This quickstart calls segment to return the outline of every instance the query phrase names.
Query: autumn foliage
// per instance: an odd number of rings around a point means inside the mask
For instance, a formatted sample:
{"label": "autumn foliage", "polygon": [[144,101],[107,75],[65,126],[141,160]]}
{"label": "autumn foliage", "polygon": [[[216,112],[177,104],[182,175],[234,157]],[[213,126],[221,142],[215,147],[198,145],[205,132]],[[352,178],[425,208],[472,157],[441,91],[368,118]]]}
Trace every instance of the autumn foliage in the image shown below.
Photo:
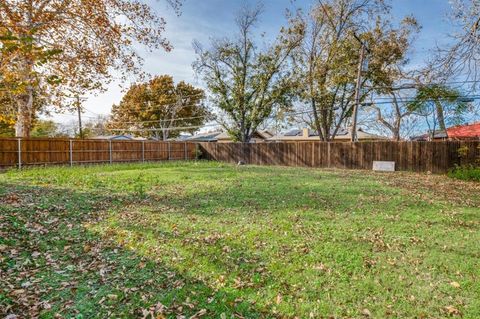
{"label": "autumn foliage", "polygon": [[[122,77],[132,73],[140,74],[142,59],[132,47],[137,43],[152,49],[160,49],[171,50],[171,45],[163,35],[165,28],[165,20],[161,17],[148,5],[136,0],[1,0],[0,5],[0,20],[2,24],[0,35],[2,81],[4,85],[8,85],[16,108],[16,135],[21,136],[29,136],[35,111],[34,106],[34,95],[39,92],[49,97],[51,104],[61,107],[67,106],[71,101],[68,97],[88,91],[104,89],[111,79],[111,71],[115,70]],[[169,2],[177,9],[180,1],[170,0]]]}
{"label": "autumn foliage", "polygon": [[166,75],[156,77],[148,82],[132,85],[119,104],[112,107],[112,121],[109,123],[109,127],[118,131],[133,132],[138,135],[165,139],[178,136],[180,132],[194,132],[208,120],[209,113],[207,108],[203,103],[205,96],[203,90],[197,88],[187,83],[182,81],[176,84],[171,76]]}

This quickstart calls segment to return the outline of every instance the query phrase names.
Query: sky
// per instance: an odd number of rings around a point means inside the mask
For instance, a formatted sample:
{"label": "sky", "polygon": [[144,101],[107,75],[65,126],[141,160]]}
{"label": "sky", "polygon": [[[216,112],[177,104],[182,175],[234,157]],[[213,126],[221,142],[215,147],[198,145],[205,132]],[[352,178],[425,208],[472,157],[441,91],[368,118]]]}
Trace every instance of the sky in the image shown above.
{"label": "sky", "polygon": [[[136,49],[145,60],[143,69],[153,75],[171,74],[176,82],[183,80],[200,87],[204,87],[201,80],[196,78],[192,65],[196,58],[192,43],[195,39],[207,46],[211,38],[235,35],[234,15],[246,3],[252,5],[256,4],[257,0],[184,0],[180,16],[163,0],[146,0],[161,16],[165,17],[167,23],[165,35],[174,48],[171,52],[165,52],[161,50],[150,52],[141,47]],[[411,57],[411,66],[421,65],[429,50],[448,41],[446,35],[452,28],[447,17],[450,5],[448,0],[391,0],[393,20],[400,20],[407,15],[414,15],[423,27],[415,43]],[[302,8],[307,10],[316,0],[263,0],[264,11],[257,29],[259,33],[264,32],[267,38],[275,38],[281,26],[286,24],[285,13],[286,9]],[[84,121],[94,118],[99,114],[108,115],[113,104],[119,102],[130,83],[113,82],[106,92],[96,95],[88,95],[83,105],[86,110],[83,114]],[[54,114],[52,119],[58,122],[67,123],[76,119],[76,114]]]}

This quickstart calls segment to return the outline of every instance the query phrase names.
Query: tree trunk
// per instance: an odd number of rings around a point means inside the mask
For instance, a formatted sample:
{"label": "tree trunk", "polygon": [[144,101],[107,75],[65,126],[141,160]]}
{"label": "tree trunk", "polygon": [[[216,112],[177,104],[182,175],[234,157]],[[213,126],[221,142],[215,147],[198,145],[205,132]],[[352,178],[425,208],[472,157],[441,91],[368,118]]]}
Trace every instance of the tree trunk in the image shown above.
{"label": "tree trunk", "polygon": [[438,102],[435,102],[437,117],[439,125],[439,129],[446,132],[446,127],[444,115],[443,109],[442,105]]}
{"label": "tree trunk", "polygon": [[162,129],[162,139],[163,141],[167,141],[169,137],[169,131],[168,129],[164,129],[163,131]]}
{"label": "tree trunk", "polygon": [[26,93],[17,96],[16,100],[17,106],[17,115],[15,127],[15,135],[18,137],[30,137],[30,134],[32,126],[33,115],[34,111],[33,100],[33,88],[29,85]]}
{"label": "tree trunk", "polygon": [[399,130],[396,127],[393,133],[393,137],[394,141],[395,141],[399,142],[401,139]]}
{"label": "tree trunk", "polygon": [[393,136],[395,141],[397,141],[397,142],[401,140],[400,132],[401,128],[401,118],[399,114],[397,114],[397,119],[395,120],[394,127]]}
{"label": "tree trunk", "polygon": [[319,137],[320,141],[324,141],[324,136],[323,136],[320,124],[319,116],[318,115],[317,108],[315,100],[316,99],[312,97],[311,100],[311,105],[313,113],[314,118],[314,122],[315,128]]}
{"label": "tree trunk", "polygon": [[[20,73],[22,82],[26,83],[25,91],[16,96],[17,114],[15,128],[15,135],[18,137],[30,137],[33,119],[35,114],[33,84],[34,79],[33,75],[34,67],[34,62],[31,55],[32,52],[28,52],[22,59]],[[30,0],[29,7],[26,13],[27,19],[27,26],[30,32],[33,28],[32,21],[33,4]],[[21,38],[27,38],[28,33],[23,31],[20,35]]]}

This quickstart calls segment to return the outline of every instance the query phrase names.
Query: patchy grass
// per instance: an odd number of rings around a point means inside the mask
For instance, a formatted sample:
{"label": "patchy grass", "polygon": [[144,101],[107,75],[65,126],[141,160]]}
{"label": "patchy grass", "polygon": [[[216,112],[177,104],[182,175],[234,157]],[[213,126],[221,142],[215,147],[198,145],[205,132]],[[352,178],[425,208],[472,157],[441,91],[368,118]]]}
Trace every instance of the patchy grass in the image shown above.
{"label": "patchy grass", "polygon": [[147,317],[152,318],[321,318],[338,317],[361,318],[432,318],[460,316],[477,319],[480,315],[480,187],[476,184],[450,180],[442,176],[401,173],[392,174],[276,167],[237,166],[208,162],[191,162],[34,169],[0,174],[0,317],[15,314],[20,317],[65,318]]}

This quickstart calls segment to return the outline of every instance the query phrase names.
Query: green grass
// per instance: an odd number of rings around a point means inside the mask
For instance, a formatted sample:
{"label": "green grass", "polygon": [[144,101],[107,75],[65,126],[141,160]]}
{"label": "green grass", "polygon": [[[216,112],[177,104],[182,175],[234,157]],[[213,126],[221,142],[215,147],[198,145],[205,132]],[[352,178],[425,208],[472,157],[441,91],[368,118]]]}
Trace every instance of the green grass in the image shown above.
{"label": "green grass", "polygon": [[480,167],[470,166],[459,166],[450,171],[448,175],[453,178],[460,179],[460,180],[473,181],[480,182]]}
{"label": "green grass", "polygon": [[0,175],[0,318],[12,313],[22,317],[104,318],[108,317],[195,318],[439,318],[453,316],[480,318],[480,189],[477,184],[461,182],[438,176],[404,173],[378,174],[362,171],[343,171],[277,167],[235,166],[210,162],[134,164],[67,168],[61,167],[9,171]]}

